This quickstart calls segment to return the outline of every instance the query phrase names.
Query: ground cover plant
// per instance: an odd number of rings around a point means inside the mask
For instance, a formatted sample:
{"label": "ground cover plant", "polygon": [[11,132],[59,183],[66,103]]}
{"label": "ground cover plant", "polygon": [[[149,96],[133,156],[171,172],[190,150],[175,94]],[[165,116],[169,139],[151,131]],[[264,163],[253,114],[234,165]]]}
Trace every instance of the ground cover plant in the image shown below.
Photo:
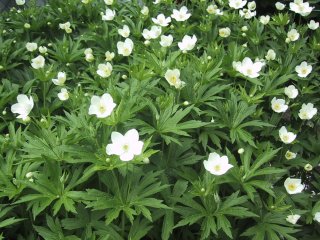
{"label": "ground cover plant", "polygon": [[300,0],[277,2],[272,15],[258,15],[255,1],[236,0],[204,1],[195,0],[178,2],[159,0],[152,1],[90,0],[49,0],[46,6],[38,7],[34,1],[16,0],[16,7],[0,14],[0,107],[1,111],[0,138],[0,239],[90,240],[191,239],[253,239],[258,240],[297,239],[320,240],[320,181],[319,71],[320,35],[318,19],[319,1],[304,1]]}

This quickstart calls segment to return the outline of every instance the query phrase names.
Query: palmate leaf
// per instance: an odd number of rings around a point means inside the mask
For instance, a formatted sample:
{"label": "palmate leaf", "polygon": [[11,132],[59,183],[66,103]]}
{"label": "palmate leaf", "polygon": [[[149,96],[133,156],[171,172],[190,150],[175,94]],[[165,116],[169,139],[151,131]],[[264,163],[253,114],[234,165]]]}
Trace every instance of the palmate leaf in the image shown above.
{"label": "palmate leaf", "polygon": [[113,173],[109,172],[102,177],[102,182],[109,187],[110,193],[106,193],[95,189],[87,189],[87,193],[83,192],[78,195],[85,202],[87,207],[93,208],[95,210],[109,209],[106,216],[106,223],[109,224],[119,217],[122,212],[123,212],[132,224],[136,216],[141,215],[150,221],[152,221],[152,215],[150,209],[154,208],[165,209],[170,209],[166,205],[162,203],[163,201],[152,196],[159,192],[160,192],[168,187],[168,185],[163,185],[158,180],[158,178],[161,173],[160,171],[156,172],[150,172],[144,176],[141,170],[136,169],[135,173],[130,173],[123,179],[121,175],[117,176]]}
{"label": "palmate leaf", "polygon": [[15,211],[11,211],[14,209],[14,206],[9,206],[2,204],[0,206],[0,229],[2,228],[6,228],[11,226],[21,221],[25,220],[25,218],[17,218],[14,216],[12,216],[14,212]]}
{"label": "palmate leaf", "polygon": [[291,226],[289,226],[287,222],[285,220],[285,216],[280,214],[272,213],[268,213],[260,219],[261,220],[257,222],[257,224],[252,227],[251,227],[244,232],[241,236],[253,237],[251,238],[254,240],[280,240],[284,238],[290,240],[297,240],[296,238],[290,235],[299,231],[299,229],[295,229]]}
{"label": "palmate leaf", "polygon": [[79,240],[81,239],[74,235],[69,236],[65,236],[65,235],[62,229],[59,219],[54,220],[53,218],[47,215],[46,214],[46,219],[47,227],[39,226],[33,226],[34,228],[43,239],[50,240]]}
{"label": "palmate leaf", "polygon": [[234,141],[248,143],[252,146],[256,147],[254,140],[254,136],[244,128],[253,127],[259,128],[268,127],[272,127],[273,125],[263,122],[260,120],[251,120],[252,115],[256,112],[257,105],[247,105],[249,104],[239,99],[235,94],[231,93],[230,100],[225,101],[224,103],[220,101],[215,102],[212,106],[217,110],[212,113],[212,116],[215,121],[215,125],[221,128],[228,128],[230,131],[230,138],[232,143],[236,142]]}
{"label": "palmate leaf", "polygon": [[174,210],[180,214],[183,219],[178,222],[175,226],[175,228],[187,225],[197,224],[201,226],[201,239],[206,239],[212,234],[219,236],[219,230],[221,230],[228,236],[232,239],[232,226],[227,216],[232,216],[240,218],[258,217],[257,215],[249,211],[247,208],[240,206],[247,201],[247,197],[245,196],[238,197],[239,193],[240,192],[236,192],[231,195],[227,197],[225,201],[221,202],[216,201],[215,196],[210,195],[201,199],[203,203],[200,203],[194,199],[192,195],[188,194],[181,198],[176,200],[185,206],[177,206]]}

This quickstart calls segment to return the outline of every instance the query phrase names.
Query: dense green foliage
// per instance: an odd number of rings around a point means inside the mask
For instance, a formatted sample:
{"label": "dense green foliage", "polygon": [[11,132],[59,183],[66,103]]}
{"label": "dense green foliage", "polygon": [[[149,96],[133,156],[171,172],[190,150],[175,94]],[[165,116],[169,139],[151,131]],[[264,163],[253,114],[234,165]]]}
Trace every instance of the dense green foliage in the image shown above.
{"label": "dense green foliage", "polygon": [[[316,7],[309,16],[301,16],[289,10],[289,2],[283,11],[276,11],[268,23],[254,16],[250,20],[240,16],[239,11],[230,7],[227,1],[215,1],[224,14],[209,14],[206,8],[214,2],[193,0],[179,4],[164,0],[157,4],[151,1],[115,1],[111,6],[100,0],[85,1],[77,0],[51,0],[45,7],[21,6],[0,15],[0,111],[0,234],[0,239],[35,240],[66,240],[177,239],[182,240],[203,239],[316,240],[320,238],[319,224],[320,200],[320,123],[318,114],[301,113],[302,104],[312,103],[315,109],[320,107],[319,82],[320,29],[312,30],[305,23],[318,16]],[[146,39],[142,35],[144,29],[151,29],[158,14],[170,15],[185,5],[191,15],[186,21],[176,21],[172,16],[170,25],[162,28],[162,34],[174,36],[172,46],[164,47],[159,44],[160,39]],[[112,132],[125,133],[135,128],[144,147],[132,158],[119,154],[110,154],[106,148],[120,138]],[[101,96],[106,93],[112,96],[115,106],[106,118],[90,113],[93,96]],[[226,157],[232,166],[220,175],[211,173],[221,168],[207,170],[204,163],[214,151]],[[33,98],[34,104],[26,116],[19,118],[13,108],[19,93]],[[128,25],[134,48],[127,56],[119,54],[118,42],[126,40],[117,31]],[[304,190],[290,195],[284,183],[289,177],[302,180]],[[252,77],[254,69],[244,70],[241,62],[246,56],[261,65],[257,76]],[[196,44],[183,52],[178,44],[187,35],[197,37]],[[289,139],[279,137],[279,130],[283,125],[297,136],[294,141],[284,143]],[[106,8],[116,10],[115,18],[103,22],[100,12],[105,13]],[[298,91],[298,96],[290,97],[283,89],[293,84]],[[297,40],[286,41],[288,32],[295,28],[300,35]],[[312,70],[308,75],[296,68],[305,60]],[[59,84],[54,83],[59,72],[65,73],[66,81]],[[46,64],[30,65],[38,55],[44,57]],[[296,225],[286,220],[289,215],[301,215]],[[170,69],[179,69],[182,83],[176,75],[168,77]],[[122,146],[125,152],[132,145],[137,147],[141,142],[133,141]],[[106,51],[115,52],[115,57],[107,59],[112,68],[106,62]],[[272,104],[273,98],[286,100],[276,107]],[[38,44],[40,51],[25,46],[30,42]],[[150,13],[140,12],[144,5],[148,6]],[[58,95],[63,87],[68,91],[67,95]],[[311,6],[316,6],[316,1],[309,1]],[[271,48],[276,55],[267,53]],[[287,106],[286,110],[275,110]]]}

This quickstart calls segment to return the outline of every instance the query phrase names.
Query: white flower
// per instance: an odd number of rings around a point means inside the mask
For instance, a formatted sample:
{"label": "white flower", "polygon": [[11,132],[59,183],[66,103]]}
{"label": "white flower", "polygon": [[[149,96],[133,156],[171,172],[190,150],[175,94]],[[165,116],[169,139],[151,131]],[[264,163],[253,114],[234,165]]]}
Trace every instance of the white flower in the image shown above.
{"label": "white flower", "polygon": [[52,79],[52,81],[55,85],[62,86],[63,86],[66,80],[66,73],[64,72],[58,72],[58,74],[57,79]]}
{"label": "white flower", "polygon": [[142,33],[143,37],[147,40],[154,39],[158,38],[161,34],[162,31],[160,26],[152,26],[151,29],[152,30],[144,29]]}
{"label": "white flower", "polygon": [[320,212],[316,212],[313,219],[318,222],[320,223]]}
{"label": "white flower", "polygon": [[229,0],[229,6],[232,8],[236,9],[240,9],[244,7],[246,5],[247,1],[248,0]]}
{"label": "white flower", "polygon": [[289,160],[296,158],[297,154],[297,153],[292,152],[288,150],[287,151],[285,155],[285,157],[288,161]]}
{"label": "white flower", "polygon": [[23,120],[27,120],[28,118],[29,113],[30,113],[34,106],[34,102],[32,97],[31,95],[28,99],[28,96],[23,94],[19,94],[17,97],[17,103],[11,106],[11,110],[12,111],[10,112],[20,114],[16,117]]}
{"label": "white flower", "polygon": [[297,97],[298,95],[298,89],[296,89],[294,85],[289,85],[289,86],[284,88],[284,93],[289,97],[287,98],[293,99]]}
{"label": "white flower", "polygon": [[19,5],[24,5],[25,4],[25,0],[16,0],[16,4]]}
{"label": "white flower", "polygon": [[97,74],[103,78],[106,78],[110,76],[112,72],[113,68],[111,64],[108,62],[105,64],[99,64],[98,67]]}
{"label": "white flower", "polygon": [[168,47],[172,45],[173,40],[173,36],[171,34],[167,36],[163,35],[161,37],[160,45],[163,47]]}
{"label": "white flower", "polygon": [[305,186],[304,184],[301,184],[301,179],[290,178],[290,177],[285,180],[284,185],[286,189],[289,194],[294,194],[301,193],[303,190]]}
{"label": "white flower", "polygon": [[244,19],[249,19],[255,16],[256,16],[256,11],[251,11],[248,9],[241,9],[239,12],[239,14],[240,16],[246,18]]}
{"label": "white flower", "polygon": [[102,14],[102,20],[105,21],[109,21],[113,20],[116,14],[116,13],[115,11],[110,9],[106,9],[105,14]]}
{"label": "white flower", "polygon": [[297,115],[301,118],[299,119],[305,120],[309,120],[313,118],[313,116],[317,114],[317,108],[314,108],[314,105],[311,103],[307,103],[309,104],[302,104],[302,106],[300,110],[299,109],[299,114]]}
{"label": "white flower", "polygon": [[58,98],[62,101],[65,101],[69,99],[69,93],[66,88],[62,88],[60,92],[57,94]]}
{"label": "white flower", "polygon": [[288,5],[290,5],[290,10],[296,13],[302,15],[300,16],[305,16],[309,15],[312,11],[314,7],[310,7],[308,2],[305,2],[304,4],[303,0],[294,0],[294,2],[292,2]]}
{"label": "white flower", "polygon": [[35,51],[35,49],[36,51],[38,47],[37,43],[32,42],[28,42],[26,45],[27,50],[31,52]]}
{"label": "white flower", "polygon": [[247,4],[247,6],[250,11],[254,11],[256,8],[256,2],[254,1],[250,2]]}
{"label": "white flower", "polygon": [[291,42],[295,41],[299,39],[300,35],[296,29],[292,29],[287,33],[287,37],[286,42]]}
{"label": "white flower", "polygon": [[206,10],[209,14],[218,15],[223,15],[223,12],[219,9],[217,5],[214,5],[212,4],[208,6]]}
{"label": "white flower", "polygon": [[268,15],[264,16],[261,16],[259,19],[259,20],[263,25],[267,25],[268,24],[270,20],[270,16]]}
{"label": "white flower", "polygon": [[264,63],[260,61],[255,62],[253,63],[251,59],[247,57],[245,57],[242,62],[233,62],[233,66],[237,71],[250,78],[255,78],[259,76],[260,75],[259,73],[264,65]]}
{"label": "white flower", "polygon": [[233,165],[229,164],[227,156],[221,156],[220,158],[220,155],[214,152],[209,154],[209,158],[203,162],[205,169],[214,175],[222,175],[226,173],[229,169],[233,167]]}
{"label": "white flower", "polygon": [[45,63],[45,58],[42,56],[40,55],[35,58],[31,60],[31,66],[35,69],[39,69],[44,67]]}
{"label": "white flower", "polygon": [[86,50],[85,48],[84,55],[85,53],[85,58],[87,62],[92,62],[94,59],[94,57],[92,53],[93,53],[92,49],[91,48],[87,48]]}
{"label": "white flower", "polygon": [[297,135],[292,132],[288,132],[285,126],[282,126],[279,131],[279,136],[281,140],[283,143],[288,144],[294,141],[296,137],[296,136]]}
{"label": "white flower", "polygon": [[91,62],[95,59],[94,58],[93,54],[90,53],[85,55],[85,59],[87,62]]}
{"label": "white flower", "polygon": [[141,11],[141,14],[145,15],[145,16],[149,14],[149,8],[146,6],[145,6],[141,9],[140,13]]}
{"label": "white flower", "polygon": [[197,37],[194,35],[191,37],[187,35],[185,35],[182,40],[182,41],[178,43],[178,45],[180,49],[180,50],[184,52],[189,51],[193,49],[197,41]]}
{"label": "white flower", "polygon": [[265,55],[266,60],[270,61],[271,60],[275,60],[276,56],[276,54],[274,50],[273,49],[269,49],[266,56]]}
{"label": "white flower", "polygon": [[172,14],[171,17],[177,21],[184,21],[190,18],[191,14],[189,12],[188,14],[188,10],[187,7],[183,6],[178,10],[174,9]]}
{"label": "white flower", "polygon": [[61,23],[59,24],[59,28],[64,30],[68,33],[71,33],[72,31],[70,22],[65,22],[67,23]]}
{"label": "white flower", "polygon": [[160,27],[164,27],[168,26],[171,21],[171,18],[169,17],[166,18],[164,15],[165,14],[160,14],[156,17],[158,18],[152,18],[152,21],[156,24],[162,26]]}
{"label": "white flower", "polygon": [[39,52],[43,54],[47,52],[47,48],[44,46],[40,46],[39,48]]}
{"label": "white flower", "polygon": [[180,78],[180,71],[177,69],[172,69],[174,70],[168,69],[165,74],[165,78],[171,86],[173,86],[178,89],[184,86],[185,84],[185,82],[181,81]]}
{"label": "white flower", "polygon": [[300,219],[301,215],[295,214],[291,214],[293,215],[288,215],[286,219],[286,221],[287,221],[292,224],[296,224],[299,219]]}
{"label": "white flower", "polygon": [[226,27],[227,28],[223,28],[219,29],[219,36],[222,37],[226,38],[226,37],[230,36],[231,32],[230,28]]}
{"label": "white flower", "polygon": [[107,51],[105,54],[105,60],[108,61],[112,61],[115,55],[114,52]]}
{"label": "white flower", "polygon": [[113,4],[113,0],[104,0],[105,4],[108,5],[112,5]]}
{"label": "white flower", "polygon": [[93,95],[91,99],[91,104],[89,108],[89,115],[96,115],[98,119],[99,118],[105,118],[111,115],[112,112],[116,105],[113,101],[113,99],[111,95],[107,93],[106,93],[101,96],[101,97]]}
{"label": "white flower", "polygon": [[137,130],[136,129],[132,129],[128,131],[123,135],[118,132],[112,132],[111,136],[112,144],[108,144],[106,147],[106,153],[109,155],[117,155],[119,156],[121,161],[128,161],[133,160],[135,155],[140,155],[142,152],[143,146],[143,142],[139,140],[139,135]]}
{"label": "white flower", "polygon": [[308,76],[311,72],[312,70],[312,66],[307,63],[308,62],[303,61],[301,64],[295,67],[295,71],[297,72],[299,77],[304,78]]}
{"label": "white flower", "polygon": [[126,25],[124,25],[122,29],[118,29],[118,31],[119,35],[120,35],[125,38],[128,38],[130,34],[130,30],[128,26]]}
{"label": "white flower", "polygon": [[271,102],[271,106],[273,110],[274,111],[278,113],[283,112],[284,112],[288,109],[288,105],[285,104],[285,100],[283,99],[278,99],[274,97]]}
{"label": "white flower", "polygon": [[280,11],[284,9],[285,8],[285,4],[278,2],[276,2],[275,7],[276,5],[276,9]]}
{"label": "white flower", "polygon": [[118,54],[125,56],[129,56],[132,52],[134,45],[132,40],[128,38],[123,42],[119,41],[117,44]]}
{"label": "white flower", "polygon": [[319,28],[319,22],[314,22],[316,21],[312,20],[307,24],[309,28],[309,29],[313,30],[317,30],[315,29]]}

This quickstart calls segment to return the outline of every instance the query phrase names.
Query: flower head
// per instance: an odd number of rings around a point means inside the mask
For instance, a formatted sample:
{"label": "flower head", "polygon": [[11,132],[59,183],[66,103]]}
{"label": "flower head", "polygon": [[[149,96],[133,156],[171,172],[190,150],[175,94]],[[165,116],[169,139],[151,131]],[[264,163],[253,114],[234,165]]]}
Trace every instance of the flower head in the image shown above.
{"label": "flower head", "polygon": [[219,9],[217,5],[214,5],[212,4],[208,6],[206,10],[209,14],[216,15],[223,15],[223,12]]}
{"label": "flower head", "polygon": [[187,35],[185,35],[181,42],[178,43],[178,48],[179,46],[180,50],[184,52],[189,51],[193,49],[197,41],[197,38],[194,34],[192,37]]}
{"label": "flower head", "polygon": [[25,0],[16,0],[16,4],[19,5],[24,5],[25,4]]}
{"label": "flower head", "polygon": [[302,16],[308,16],[312,11],[314,7],[310,7],[308,2],[303,2],[303,0],[294,0],[294,2],[292,2],[289,4],[290,8],[290,10],[296,13],[301,15]]}
{"label": "flower head", "polygon": [[64,85],[64,84],[66,80],[66,73],[64,72],[58,72],[58,74],[57,79],[52,79],[52,82],[56,85],[60,86]]}
{"label": "flower head", "polygon": [[290,177],[285,180],[284,185],[286,189],[289,194],[294,194],[301,193],[303,190],[305,186],[305,185],[301,183],[301,179],[290,178]]}
{"label": "flower head", "polygon": [[123,135],[118,132],[112,132],[111,136],[112,144],[108,144],[106,147],[106,153],[109,155],[117,155],[119,156],[121,161],[128,161],[133,160],[133,159],[135,155],[139,155],[142,153],[143,143],[142,141],[139,141],[139,135],[137,130],[136,129],[132,129],[128,131]]}
{"label": "flower head", "polygon": [[187,7],[183,6],[178,10],[174,9],[172,14],[171,17],[177,21],[182,22],[180,21],[185,21],[190,18],[191,15],[192,14],[188,13],[188,11]]}
{"label": "flower head", "polygon": [[164,27],[168,26],[171,21],[171,18],[169,17],[166,18],[164,14],[159,14],[156,18],[152,18],[152,21],[156,24],[162,26],[160,27]]}
{"label": "flower head", "polygon": [[134,46],[133,41],[129,38],[128,38],[123,42],[119,41],[117,44],[118,54],[125,56],[129,56],[132,52]]}
{"label": "flower head", "polygon": [[272,61],[270,60],[275,60],[276,56],[276,54],[274,50],[273,49],[269,49],[265,57],[267,59],[265,60]]}
{"label": "flower head", "polygon": [[32,42],[28,42],[26,45],[27,50],[31,52],[35,51],[35,49],[36,51],[38,47],[37,43]]}
{"label": "flower head", "polygon": [[278,99],[274,97],[271,102],[271,104],[272,110],[278,113],[284,112],[288,109],[288,105],[285,104],[285,100],[283,99]]}
{"label": "flower head", "polygon": [[23,120],[25,120],[27,119],[29,114],[33,108],[34,106],[34,102],[32,97],[31,95],[28,99],[28,96],[23,94],[19,94],[17,97],[17,103],[11,106],[11,110],[12,111],[10,112],[20,114],[16,117]]}
{"label": "flower head", "polygon": [[319,22],[314,22],[316,21],[312,20],[307,24],[309,28],[309,29],[313,30],[317,30],[315,29],[319,28]]}
{"label": "flower head", "polygon": [[220,155],[214,152],[209,154],[209,159],[204,161],[203,163],[206,170],[210,172],[211,174],[216,175],[222,175],[226,173],[229,169],[233,167],[233,165],[229,164],[227,156],[221,156],[220,158]]}
{"label": "flower head", "polygon": [[285,126],[282,126],[279,131],[279,136],[282,142],[286,144],[288,144],[294,141],[296,137],[296,134],[292,133],[293,132],[288,132]]}
{"label": "flower head", "polygon": [[296,224],[299,219],[300,219],[301,215],[295,214],[291,214],[293,215],[288,215],[286,219],[286,221],[287,221],[292,224]]}
{"label": "flower head", "polygon": [[171,86],[173,86],[178,89],[183,87],[185,84],[185,82],[181,81],[180,78],[180,71],[177,69],[172,69],[174,70],[168,69],[165,74],[165,78]]}
{"label": "flower head", "polygon": [[298,89],[295,89],[297,88],[293,85],[289,85],[289,86],[284,88],[284,93],[289,97],[287,98],[293,99],[297,97],[298,95]]}
{"label": "flower head", "polygon": [[112,72],[113,68],[111,64],[108,62],[105,64],[99,64],[98,67],[97,74],[103,78],[106,78],[110,76]]}
{"label": "flower head", "polygon": [[120,35],[125,38],[128,38],[130,34],[130,30],[128,26],[126,25],[124,25],[122,29],[118,29],[118,31],[119,35]]}
{"label": "flower head", "polygon": [[229,6],[234,9],[240,9],[244,7],[246,5],[247,1],[248,0],[229,0]]}
{"label": "flower head", "polygon": [[160,45],[163,47],[168,47],[172,45],[173,40],[173,36],[171,34],[167,36],[166,35],[162,35],[161,38]]}
{"label": "flower head", "polygon": [[276,5],[276,9],[280,11],[284,9],[285,8],[285,4],[284,4],[280,2],[276,2],[275,7]]}
{"label": "flower head", "polygon": [[235,69],[237,71],[250,78],[255,78],[259,76],[260,75],[259,73],[264,65],[264,63],[260,61],[254,62],[249,58],[247,57],[245,57],[242,62],[233,62],[233,66]]}
{"label": "flower head", "polygon": [[268,15],[264,16],[260,16],[259,20],[263,25],[267,25],[268,24],[270,20],[270,16]]}
{"label": "flower head", "polygon": [[301,64],[295,67],[295,71],[297,72],[299,77],[304,78],[308,76],[311,72],[312,70],[312,66],[307,63],[308,62],[303,61]]}
{"label": "flower head", "polygon": [[98,119],[99,118],[105,118],[111,115],[112,112],[116,105],[113,101],[113,99],[111,95],[107,93],[106,93],[101,96],[102,97],[96,96],[92,96],[91,100],[91,104],[89,108],[89,115],[96,115]]}
{"label": "flower head", "polygon": [[285,155],[285,157],[288,161],[289,160],[296,158],[297,154],[288,150],[287,151]]}
{"label": "flower head", "polygon": [[66,88],[62,88],[60,92],[57,94],[58,98],[62,101],[65,101],[69,99],[69,93],[67,89]]}
{"label": "flower head", "polygon": [[286,42],[291,42],[295,41],[299,39],[300,35],[296,29],[292,29],[287,33],[287,37]]}
{"label": "flower head", "polygon": [[299,119],[305,120],[309,120],[313,118],[313,116],[317,114],[317,108],[314,108],[314,105],[311,103],[307,103],[309,104],[302,104],[302,106],[300,110],[299,109],[299,114],[297,115],[301,118]]}
{"label": "flower head", "polygon": [[40,55],[35,58],[31,60],[31,66],[35,69],[39,69],[44,67],[45,63],[45,58],[42,56]]}
{"label": "flower head", "polygon": [[226,27],[227,28],[223,28],[219,29],[219,36],[225,38],[230,36],[231,32],[230,28]]}
{"label": "flower head", "polygon": [[116,14],[115,10],[107,9],[106,8],[105,14],[102,14],[102,20],[105,21],[109,21],[113,20]]}

